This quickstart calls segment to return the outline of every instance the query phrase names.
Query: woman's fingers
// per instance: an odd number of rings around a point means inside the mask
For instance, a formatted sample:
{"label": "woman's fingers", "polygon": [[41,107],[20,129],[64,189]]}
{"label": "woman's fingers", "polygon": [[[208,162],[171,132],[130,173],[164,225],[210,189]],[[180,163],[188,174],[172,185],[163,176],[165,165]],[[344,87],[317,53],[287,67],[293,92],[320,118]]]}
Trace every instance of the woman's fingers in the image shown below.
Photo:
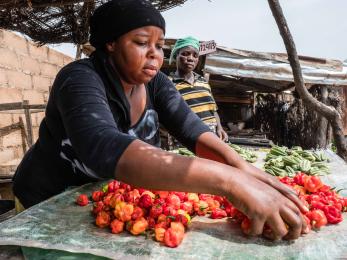
{"label": "woman's fingers", "polygon": [[308,234],[310,231],[311,230],[309,222],[308,224],[307,221],[310,221],[302,214],[301,213],[302,222],[303,220],[303,225],[302,234]]}
{"label": "woman's fingers", "polygon": [[295,205],[299,208],[301,212],[305,213],[309,211],[309,209],[305,206],[304,202],[300,199],[296,193],[290,190],[282,194],[284,195],[290,200],[295,203]]}
{"label": "woman's fingers", "polygon": [[300,199],[293,189],[291,189],[284,184],[277,180],[273,181],[269,184],[280,192],[286,197],[294,203],[300,210],[300,211],[305,213],[309,211],[309,210],[305,205]]}
{"label": "woman's fingers", "polygon": [[271,176],[268,174],[260,170],[253,167],[252,167],[246,172],[248,172],[254,177],[260,181],[264,182],[265,183],[275,189],[297,205],[301,212],[305,213],[309,211],[309,210],[305,205],[299,198],[295,191],[290,188],[281,182],[275,177]]}
{"label": "woman's fingers", "polygon": [[270,239],[273,240],[279,240],[286,236],[288,232],[286,225],[283,220],[279,214],[275,214],[277,215],[274,215],[266,221],[267,225],[269,226],[272,231],[271,233],[265,233],[265,236]]}
{"label": "woman's fingers", "polygon": [[256,178],[264,182],[277,190],[297,205],[301,212],[308,212],[309,210],[305,205],[299,198],[295,191],[290,188],[281,182],[275,177],[271,176],[265,172],[261,173],[262,172],[256,172],[256,175],[254,175]]}
{"label": "woman's fingers", "polygon": [[224,131],[222,132],[223,136],[223,141],[226,141],[224,142],[228,141],[228,136],[226,132]]}
{"label": "woman's fingers", "polygon": [[255,218],[251,219],[251,226],[250,230],[248,234],[250,236],[258,236],[262,234],[265,223],[265,219],[261,218],[257,217],[259,218]]}
{"label": "woman's fingers", "polygon": [[287,199],[287,203],[285,205],[291,209],[295,214],[299,216],[301,215],[301,211],[300,210],[292,201],[288,200]]}
{"label": "woman's fingers", "polygon": [[301,218],[302,222],[302,233],[308,233],[309,231],[309,229],[306,221],[303,215],[298,208],[298,207],[291,202],[289,201],[287,205],[293,212]]}
{"label": "woman's fingers", "polygon": [[[248,216],[251,221],[250,231],[246,233],[253,236],[261,234],[271,239],[276,240],[284,238],[289,239],[297,239],[305,228],[305,224],[302,219],[301,210],[305,208],[301,201],[297,196],[295,192],[285,186],[276,179],[269,178],[259,172],[260,178],[248,175],[240,175],[240,178],[245,177],[248,183],[246,191],[235,196],[233,203],[243,212]],[[239,181],[238,183],[241,188],[244,182]]]}
{"label": "woman's fingers", "polygon": [[[289,207],[284,207],[281,211],[281,216],[282,218],[288,226],[288,233],[284,238],[284,239],[289,240],[297,239],[302,234],[303,228],[306,223],[302,217],[301,214],[297,214]],[[305,222],[305,224],[302,223]]]}

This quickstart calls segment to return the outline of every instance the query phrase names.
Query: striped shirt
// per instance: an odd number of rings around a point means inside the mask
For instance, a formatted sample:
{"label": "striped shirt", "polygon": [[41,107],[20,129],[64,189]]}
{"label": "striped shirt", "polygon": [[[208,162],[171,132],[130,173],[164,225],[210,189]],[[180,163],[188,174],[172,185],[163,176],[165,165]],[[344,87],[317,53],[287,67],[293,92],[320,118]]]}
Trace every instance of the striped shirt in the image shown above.
{"label": "striped shirt", "polygon": [[192,110],[194,112],[200,117],[203,122],[209,125],[216,125],[217,122],[214,114],[217,110],[217,107],[214,98],[213,98],[210,86],[206,80],[201,76],[195,73],[194,74],[194,81],[193,85],[183,79],[172,73],[169,78],[170,78],[186,102]]}

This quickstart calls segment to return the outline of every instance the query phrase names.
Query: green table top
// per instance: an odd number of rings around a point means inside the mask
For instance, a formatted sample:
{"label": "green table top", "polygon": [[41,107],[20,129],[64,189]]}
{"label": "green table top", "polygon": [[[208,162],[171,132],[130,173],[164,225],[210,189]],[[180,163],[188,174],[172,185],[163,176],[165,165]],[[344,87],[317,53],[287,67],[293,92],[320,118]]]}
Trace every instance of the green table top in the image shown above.
{"label": "green table top", "polygon": [[[74,202],[78,194],[83,193],[89,194],[102,186],[102,183],[94,183],[69,190],[35,206],[0,224],[0,245],[14,245],[25,246],[23,252],[30,259],[101,259],[95,256],[117,259],[132,259],[136,258],[147,259],[322,259],[347,258],[347,221],[345,220],[338,225],[327,226],[318,232],[313,232],[293,242],[282,241],[278,242],[273,242],[260,238],[254,238],[250,239],[243,236],[238,226],[227,219],[219,220],[214,220],[204,217],[195,217],[181,245],[174,249],[163,246],[149,238],[142,236],[136,237],[125,233],[118,235],[111,234],[108,229],[100,229],[94,225],[94,218],[90,213],[91,205],[84,207],[76,206]],[[333,160],[331,166],[333,173],[323,179],[326,183],[339,187],[347,187],[347,167],[345,163],[331,155]]]}

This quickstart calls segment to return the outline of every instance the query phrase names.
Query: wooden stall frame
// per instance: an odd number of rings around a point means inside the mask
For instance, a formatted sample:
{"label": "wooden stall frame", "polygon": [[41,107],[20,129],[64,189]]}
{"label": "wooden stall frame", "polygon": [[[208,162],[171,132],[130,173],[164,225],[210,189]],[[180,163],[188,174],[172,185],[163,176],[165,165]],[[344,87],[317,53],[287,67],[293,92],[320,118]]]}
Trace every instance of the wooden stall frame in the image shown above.
{"label": "wooden stall frame", "polygon": [[[14,129],[18,130],[19,129],[23,129],[22,132],[22,137],[24,137],[27,142],[29,148],[33,145],[33,133],[31,115],[32,113],[36,113],[45,111],[46,104],[32,104],[30,105],[28,100],[23,100],[23,102],[7,103],[0,104],[0,111],[20,110],[23,109],[24,111],[25,119],[26,121],[27,131],[25,131],[25,127],[21,117],[19,122],[11,125],[0,128],[0,136],[3,136],[8,134],[16,130],[12,130]],[[33,110],[35,111],[30,111]]]}

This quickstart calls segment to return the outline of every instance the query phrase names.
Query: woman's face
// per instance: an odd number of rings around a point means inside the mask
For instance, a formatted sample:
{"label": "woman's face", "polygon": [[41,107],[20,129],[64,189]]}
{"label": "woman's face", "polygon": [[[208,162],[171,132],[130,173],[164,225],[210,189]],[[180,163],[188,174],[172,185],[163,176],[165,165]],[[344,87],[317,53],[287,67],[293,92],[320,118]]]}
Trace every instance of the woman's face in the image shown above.
{"label": "woman's face", "polygon": [[199,56],[198,51],[194,48],[190,46],[188,46],[183,48],[178,51],[176,59],[177,69],[182,73],[186,75],[187,74],[194,70],[197,65],[199,60]]}
{"label": "woman's face", "polygon": [[163,30],[155,26],[146,26],[131,31],[123,35],[114,42],[106,44],[106,47],[112,59],[118,73],[122,80],[129,84],[141,84],[149,82],[157,73],[163,64],[163,57],[164,57],[162,48],[164,44],[164,35]]}

